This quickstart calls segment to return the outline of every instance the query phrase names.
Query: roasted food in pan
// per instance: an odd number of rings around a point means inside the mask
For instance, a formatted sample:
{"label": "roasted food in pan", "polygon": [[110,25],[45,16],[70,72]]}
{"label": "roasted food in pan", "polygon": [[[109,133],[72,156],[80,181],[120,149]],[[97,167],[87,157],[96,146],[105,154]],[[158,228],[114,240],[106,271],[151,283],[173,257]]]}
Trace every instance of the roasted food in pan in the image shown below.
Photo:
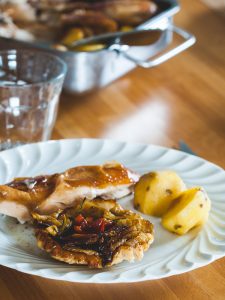
{"label": "roasted food in pan", "polygon": [[6,13],[2,13],[0,8],[0,37],[10,38],[14,38],[20,40],[32,41],[34,40],[34,36],[28,31],[18,27],[12,20],[12,18]]}
{"label": "roasted food in pan", "polygon": [[61,20],[61,21],[64,25],[76,27],[80,28],[84,33],[85,35],[85,29],[89,28],[90,32],[89,36],[92,35],[96,34],[114,32],[118,30],[119,28],[118,24],[112,19],[100,11],[88,10],[76,10],[71,13],[62,15]]}
{"label": "roasted food in pan", "polygon": [[153,226],[149,221],[145,220],[139,215],[129,210],[125,210],[113,200],[107,200],[97,199],[93,201],[84,200],[84,202],[72,208],[49,215],[41,215],[36,213],[32,213],[35,228],[38,247],[49,253],[52,258],[71,264],[82,265],[87,265],[92,268],[98,268],[109,267],[125,260],[129,262],[142,259],[144,251],[148,249],[153,240]]}
{"label": "roasted food in pan", "polygon": [[155,13],[157,8],[156,4],[152,1],[146,0],[111,0],[113,1],[108,1],[98,2],[94,7],[95,9],[100,10],[106,15],[117,22],[120,26],[122,24],[125,25],[138,25],[149,18]]}
{"label": "roasted food in pan", "polygon": [[106,199],[116,198],[117,199],[125,196],[129,194],[133,191],[133,187],[139,176],[122,165],[116,162],[113,162],[98,166],[81,166],[72,168],[62,173],[50,175],[40,176],[32,178],[17,178],[11,182],[5,185],[0,185],[0,213],[14,217],[23,222],[30,220],[32,211],[37,211],[40,213],[51,213],[74,205],[81,202],[85,199],[93,199],[100,196]]}
{"label": "roasted food in pan", "polygon": [[0,3],[0,16],[2,13],[6,14],[13,24],[19,28],[27,31],[34,39],[41,40],[46,40],[54,45],[60,45],[66,47],[71,46],[67,43],[64,44],[64,40],[69,40],[68,36],[72,38],[71,43],[77,40],[77,35],[73,38],[71,31],[77,30],[81,32],[79,39],[112,32],[132,30],[136,26],[147,20],[156,13],[157,9],[155,2],[148,0],[122,0],[88,1],[60,0],[56,1],[50,0],[27,0],[22,3],[18,3],[14,1],[6,0]]}

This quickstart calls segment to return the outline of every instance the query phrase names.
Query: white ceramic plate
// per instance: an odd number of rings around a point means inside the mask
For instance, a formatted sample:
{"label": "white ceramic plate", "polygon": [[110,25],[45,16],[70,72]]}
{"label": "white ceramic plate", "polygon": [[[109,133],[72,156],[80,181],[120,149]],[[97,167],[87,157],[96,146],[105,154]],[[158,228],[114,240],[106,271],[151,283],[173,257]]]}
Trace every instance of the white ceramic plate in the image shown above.
{"label": "white ceramic plate", "polygon": [[[49,278],[77,282],[107,283],[126,282],[132,282],[155,279],[186,272],[203,266],[225,255],[225,172],[220,168],[200,158],[182,152],[153,145],[133,144],[108,140],[80,139],[78,140],[71,140],[51,141],[43,143],[27,145],[0,153],[0,183],[6,183],[14,177],[31,176],[60,172],[70,167],[78,165],[101,164],[108,160],[117,160],[138,172],[143,173],[153,170],[169,169],[174,170],[180,175],[188,186],[200,185],[204,187],[212,201],[212,207],[208,222],[201,231],[193,230],[184,236],[179,237],[166,231],[161,227],[159,219],[146,216],[155,226],[155,242],[145,254],[143,260],[139,262],[129,263],[125,262],[109,269],[97,270],[91,270],[85,267],[65,265],[50,258],[44,253],[37,249],[36,243],[31,229],[24,225],[17,224],[15,219],[3,216],[0,219],[0,264],[27,273]],[[124,207],[134,210],[131,196],[120,201]]]}

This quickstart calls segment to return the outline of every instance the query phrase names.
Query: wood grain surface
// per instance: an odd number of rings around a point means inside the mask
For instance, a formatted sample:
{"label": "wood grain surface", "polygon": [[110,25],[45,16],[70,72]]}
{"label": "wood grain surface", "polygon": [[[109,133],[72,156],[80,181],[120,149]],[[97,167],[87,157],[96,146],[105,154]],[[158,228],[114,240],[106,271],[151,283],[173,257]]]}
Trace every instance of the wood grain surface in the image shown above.
{"label": "wood grain surface", "polygon": [[[224,31],[225,19],[199,1],[182,0],[181,4],[182,10],[175,18],[176,24],[195,34],[197,38],[197,44],[189,50],[158,67],[150,70],[136,69],[124,77],[98,92],[80,98],[62,94],[58,117],[53,135],[54,139],[88,137],[107,138],[158,144],[170,147],[177,146],[179,139],[183,140],[199,155],[225,168],[225,65],[225,40]],[[225,299],[225,257],[207,266],[185,274],[164,279],[139,283],[106,285],[84,284],[76,284],[60,281],[49,280],[24,274],[4,267],[0,267],[0,299],[4,300],[19,299],[66,299],[90,299],[94,300],[129,299],[199,299]]]}

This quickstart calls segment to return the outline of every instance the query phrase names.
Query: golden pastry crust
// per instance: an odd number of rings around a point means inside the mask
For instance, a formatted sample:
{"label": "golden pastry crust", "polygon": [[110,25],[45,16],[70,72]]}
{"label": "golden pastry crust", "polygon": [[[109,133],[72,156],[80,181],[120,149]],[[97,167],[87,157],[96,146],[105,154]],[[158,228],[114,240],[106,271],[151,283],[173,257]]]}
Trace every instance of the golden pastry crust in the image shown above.
{"label": "golden pastry crust", "polygon": [[[111,227],[103,232],[92,233],[88,232],[80,234],[76,233],[72,235],[75,236],[74,240],[69,238],[67,242],[62,243],[59,237],[51,235],[46,229],[46,227],[39,227],[40,223],[37,224],[36,235],[38,247],[46,251],[55,259],[69,264],[82,265],[87,265],[92,268],[100,268],[112,266],[126,260],[130,262],[142,259],[144,253],[153,241],[153,226],[149,221],[145,220],[139,215],[129,210],[125,210],[113,200],[95,200],[91,201],[85,201],[82,210],[83,215],[90,217],[92,215],[100,215],[102,220],[104,217],[107,222],[111,222]],[[66,211],[66,215],[70,217],[73,215],[77,215],[77,208]],[[34,217],[37,221],[39,215],[34,214]],[[100,219],[96,219],[95,223]],[[84,238],[85,233],[87,237]]]}
{"label": "golden pastry crust", "polygon": [[87,252],[82,249],[76,248],[74,248],[74,251],[64,250],[60,244],[53,240],[53,239],[48,233],[43,230],[37,230],[36,232],[37,244],[39,248],[44,250],[51,255],[51,257],[57,260],[62,261],[69,264],[88,265],[91,267],[96,268],[100,268],[101,266],[101,260],[98,254],[94,251],[87,251]]}

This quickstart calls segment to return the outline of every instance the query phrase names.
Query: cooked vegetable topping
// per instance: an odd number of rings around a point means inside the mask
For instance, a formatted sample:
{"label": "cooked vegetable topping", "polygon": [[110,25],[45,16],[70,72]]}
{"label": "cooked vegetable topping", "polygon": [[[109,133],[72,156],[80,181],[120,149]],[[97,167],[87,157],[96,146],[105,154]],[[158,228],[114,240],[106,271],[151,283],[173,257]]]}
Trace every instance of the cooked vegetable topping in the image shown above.
{"label": "cooked vegetable topping", "polygon": [[[107,209],[103,206],[95,205],[96,201],[85,201],[80,207],[80,205],[74,208],[58,212],[49,216],[43,216],[33,212],[34,223],[38,232],[42,231],[46,233],[65,250],[74,252],[78,249],[94,251],[101,258],[103,267],[106,264],[111,262],[116,249],[131,239],[139,236],[141,227],[148,232],[152,232],[152,226],[149,222],[145,221],[133,212],[123,209],[118,205],[113,202],[109,202],[112,207]],[[105,203],[103,199],[101,203]]]}

